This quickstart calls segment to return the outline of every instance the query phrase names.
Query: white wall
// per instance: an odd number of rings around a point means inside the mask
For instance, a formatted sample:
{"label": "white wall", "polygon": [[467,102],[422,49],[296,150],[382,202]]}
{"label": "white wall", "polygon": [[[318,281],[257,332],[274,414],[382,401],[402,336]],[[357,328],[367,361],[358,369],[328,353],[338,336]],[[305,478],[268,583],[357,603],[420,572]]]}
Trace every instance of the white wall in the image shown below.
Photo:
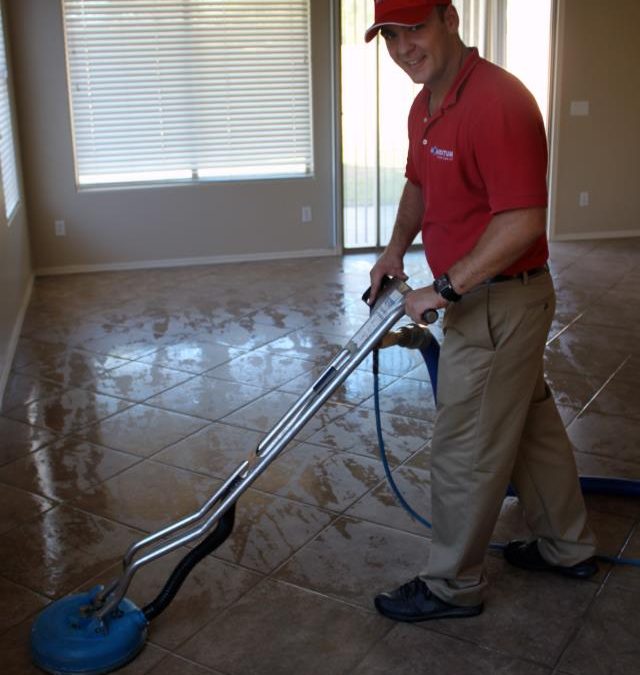
{"label": "white wall", "polygon": [[[5,387],[32,284],[33,279],[30,255],[26,210],[22,200],[10,223],[7,223],[4,214],[4,198],[0,202],[0,404]],[[10,50],[8,56],[10,77],[9,81],[10,89],[12,84]],[[9,37],[5,34],[5,42],[9,48]],[[3,16],[6,16],[5,5],[3,1]],[[2,186],[0,181],[0,197]],[[19,170],[19,184],[21,178]]]}
{"label": "white wall", "polygon": [[[579,239],[599,237],[640,236],[640,55],[637,47],[640,22],[640,0],[619,0],[606,4],[599,0],[558,0],[558,42],[554,123],[553,127],[551,233],[553,239]],[[571,116],[571,101],[589,101],[589,116]],[[589,207],[578,206],[580,192],[589,192]]]}

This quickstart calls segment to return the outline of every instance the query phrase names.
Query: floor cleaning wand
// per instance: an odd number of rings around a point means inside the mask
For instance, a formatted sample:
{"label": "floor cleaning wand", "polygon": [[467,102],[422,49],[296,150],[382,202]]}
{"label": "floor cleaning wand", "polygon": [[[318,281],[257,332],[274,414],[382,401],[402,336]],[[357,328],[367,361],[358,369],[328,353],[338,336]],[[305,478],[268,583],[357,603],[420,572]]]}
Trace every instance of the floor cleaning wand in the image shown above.
{"label": "floor cleaning wand", "polygon": [[[123,557],[123,570],[120,576],[105,587],[98,586],[87,592],[66,597],[52,603],[39,614],[31,628],[31,653],[34,663],[46,672],[58,675],[74,674],[97,675],[115,670],[135,658],[145,644],[149,623],[167,607],[194,566],[221,545],[233,531],[236,501],[263,472],[405,313],[405,296],[412,290],[403,280],[385,278],[368,319],[333,359],[319,377],[263,439],[256,448],[231,474],[223,484],[198,511],[144,538],[131,546]],[[153,561],[196,541],[200,542],[187,553],[174,570],[157,597],[143,608],[139,608],[125,595],[136,572]],[[423,318],[427,324],[437,319],[437,311],[429,310]],[[367,299],[370,291],[362,298]]]}

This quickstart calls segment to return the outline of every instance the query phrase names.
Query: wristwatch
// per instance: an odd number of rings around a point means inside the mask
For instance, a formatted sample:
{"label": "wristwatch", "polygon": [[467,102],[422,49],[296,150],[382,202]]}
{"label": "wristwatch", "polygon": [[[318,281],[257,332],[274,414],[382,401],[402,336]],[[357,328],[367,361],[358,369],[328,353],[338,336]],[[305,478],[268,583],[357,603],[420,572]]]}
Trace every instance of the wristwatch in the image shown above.
{"label": "wristwatch", "polygon": [[434,279],[433,286],[434,290],[446,300],[452,302],[457,302],[463,297],[456,292],[452,285],[452,283],[447,273],[445,273]]}

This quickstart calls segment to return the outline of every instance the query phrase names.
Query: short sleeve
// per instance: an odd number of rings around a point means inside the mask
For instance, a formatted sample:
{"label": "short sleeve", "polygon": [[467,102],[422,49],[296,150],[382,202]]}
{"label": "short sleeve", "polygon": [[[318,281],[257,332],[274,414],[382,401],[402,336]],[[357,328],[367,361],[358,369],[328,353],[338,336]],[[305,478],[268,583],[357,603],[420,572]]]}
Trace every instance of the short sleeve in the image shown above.
{"label": "short sleeve", "polygon": [[484,107],[477,117],[471,131],[474,157],[484,181],[492,214],[522,208],[543,207],[547,206],[547,171],[548,155],[545,129],[540,112],[533,96],[514,78],[507,89],[508,93],[496,97]]}

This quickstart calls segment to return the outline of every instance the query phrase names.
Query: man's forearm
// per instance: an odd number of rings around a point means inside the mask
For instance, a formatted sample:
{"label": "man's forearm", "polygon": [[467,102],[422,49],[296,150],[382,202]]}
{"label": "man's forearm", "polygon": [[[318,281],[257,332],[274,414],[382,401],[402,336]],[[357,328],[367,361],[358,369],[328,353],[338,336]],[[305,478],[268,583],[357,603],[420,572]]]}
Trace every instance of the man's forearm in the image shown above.
{"label": "man's forearm", "polygon": [[424,208],[421,189],[409,181],[407,181],[404,187],[402,195],[399,202],[397,214],[392,236],[386,248],[386,252],[402,257],[414,240],[420,230],[423,216]]}

